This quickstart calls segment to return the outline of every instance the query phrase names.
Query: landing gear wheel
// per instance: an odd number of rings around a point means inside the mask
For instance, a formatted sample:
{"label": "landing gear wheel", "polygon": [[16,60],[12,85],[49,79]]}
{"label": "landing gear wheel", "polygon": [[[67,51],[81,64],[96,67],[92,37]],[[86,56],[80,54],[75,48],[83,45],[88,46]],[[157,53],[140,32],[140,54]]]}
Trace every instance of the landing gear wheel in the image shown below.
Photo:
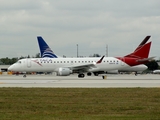
{"label": "landing gear wheel", "polygon": [[85,75],[83,74],[78,74],[79,79],[80,78],[84,78]]}
{"label": "landing gear wheel", "polygon": [[135,72],[135,76],[137,76],[137,72]]}
{"label": "landing gear wheel", "polygon": [[88,72],[87,75],[90,76],[93,74],[90,72]]}
{"label": "landing gear wheel", "polygon": [[98,72],[95,72],[94,75],[97,76],[99,75]]}

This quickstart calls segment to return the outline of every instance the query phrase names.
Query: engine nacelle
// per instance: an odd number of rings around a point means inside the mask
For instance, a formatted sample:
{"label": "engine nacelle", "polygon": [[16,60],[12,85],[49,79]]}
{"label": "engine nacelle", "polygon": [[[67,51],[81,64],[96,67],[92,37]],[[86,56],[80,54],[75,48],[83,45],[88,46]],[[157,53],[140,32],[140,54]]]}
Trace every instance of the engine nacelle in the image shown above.
{"label": "engine nacelle", "polygon": [[72,72],[73,71],[68,68],[59,68],[57,72],[57,75],[60,76],[67,76],[71,74]]}
{"label": "engine nacelle", "polygon": [[112,74],[118,74],[120,72],[117,70],[110,70],[112,71],[108,71],[105,73]]}

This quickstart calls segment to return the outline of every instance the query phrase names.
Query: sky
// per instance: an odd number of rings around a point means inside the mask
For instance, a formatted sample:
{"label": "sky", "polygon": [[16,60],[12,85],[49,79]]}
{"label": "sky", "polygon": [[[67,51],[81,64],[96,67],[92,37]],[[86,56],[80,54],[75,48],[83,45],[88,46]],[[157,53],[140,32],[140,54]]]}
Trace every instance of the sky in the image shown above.
{"label": "sky", "polygon": [[[128,54],[132,52],[140,43],[147,35],[151,35],[150,41],[152,41],[152,44],[149,56],[156,56],[156,59],[160,59],[160,6],[159,8],[160,2],[159,0],[114,0],[33,0],[0,0],[0,58],[10,57],[9,58],[15,57],[28,56],[28,55],[33,56],[40,52],[37,40],[37,36],[42,36],[56,55],[60,56],[75,57],[77,56],[77,44],[78,46],[78,56],[89,56],[95,54],[105,55],[108,53],[108,56],[123,56]],[[108,46],[108,52],[106,50],[106,46]]]}

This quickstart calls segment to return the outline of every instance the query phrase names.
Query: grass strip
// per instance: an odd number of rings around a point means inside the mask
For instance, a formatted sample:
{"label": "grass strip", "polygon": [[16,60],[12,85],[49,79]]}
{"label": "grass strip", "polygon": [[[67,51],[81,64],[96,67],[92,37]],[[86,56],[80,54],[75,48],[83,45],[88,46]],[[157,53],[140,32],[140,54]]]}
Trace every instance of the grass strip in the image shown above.
{"label": "grass strip", "polygon": [[109,119],[113,120],[118,119],[129,120],[133,119],[144,120],[154,119],[155,120],[160,118],[160,88],[0,88],[0,119],[5,120],[62,120],[60,119],[69,120],[94,120],[99,119],[104,120]]}

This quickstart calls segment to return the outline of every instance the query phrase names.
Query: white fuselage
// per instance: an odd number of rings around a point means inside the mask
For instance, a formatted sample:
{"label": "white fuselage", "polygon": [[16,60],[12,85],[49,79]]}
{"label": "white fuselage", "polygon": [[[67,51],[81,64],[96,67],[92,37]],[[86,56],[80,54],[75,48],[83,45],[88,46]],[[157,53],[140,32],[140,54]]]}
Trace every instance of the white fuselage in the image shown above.
{"label": "white fuselage", "polygon": [[104,57],[104,58],[101,63],[97,64],[95,63],[101,58],[93,58],[88,57],[90,58],[32,58],[22,59],[12,65],[8,68],[8,70],[22,72],[58,72],[56,71],[60,68],[68,68],[71,70],[81,70],[82,67],[82,71],[86,72],[103,71],[107,71],[112,70],[125,68],[130,66],[124,62],[116,58],[112,57]]}

